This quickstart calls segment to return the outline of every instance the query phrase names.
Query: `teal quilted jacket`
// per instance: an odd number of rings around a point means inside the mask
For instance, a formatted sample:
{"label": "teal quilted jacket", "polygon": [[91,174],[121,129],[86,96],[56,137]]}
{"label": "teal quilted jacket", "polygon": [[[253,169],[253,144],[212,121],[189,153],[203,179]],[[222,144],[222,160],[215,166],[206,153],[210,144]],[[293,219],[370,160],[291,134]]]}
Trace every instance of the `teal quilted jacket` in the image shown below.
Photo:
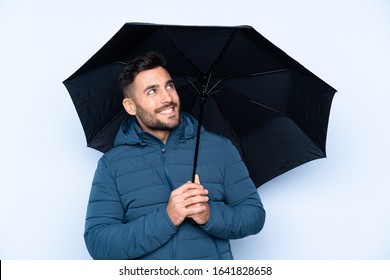
{"label": "teal quilted jacket", "polygon": [[93,181],[87,211],[84,239],[89,252],[94,259],[233,259],[229,240],[240,238],[257,233],[262,229],[265,219],[265,212],[257,191],[238,152],[228,139],[202,129],[197,170],[201,183],[209,192],[210,219],[205,225],[199,225],[186,221],[178,227],[172,224],[166,211],[166,207],[171,191],[191,179],[197,125],[197,121],[188,114],[182,113],[179,126],[172,131],[165,145],[152,135],[141,130],[135,118],[130,117],[122,124],[115,141],[115,147],[105,153],[99,161]]}

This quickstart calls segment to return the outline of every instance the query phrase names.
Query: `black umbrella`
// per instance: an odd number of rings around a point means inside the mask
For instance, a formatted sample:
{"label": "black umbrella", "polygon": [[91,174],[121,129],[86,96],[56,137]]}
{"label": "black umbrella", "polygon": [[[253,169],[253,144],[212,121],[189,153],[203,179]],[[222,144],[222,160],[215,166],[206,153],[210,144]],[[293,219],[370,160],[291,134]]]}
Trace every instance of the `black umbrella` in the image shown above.
{"label": "black umbrella", "polygon": [[[94,56],[64,82],[74,103],[86,135],[88,146],[104,152],[111,148],[116,134],[121,123],[127,116],[122,106],[122,96],[118,84],[118,77],[127,61],[143,53],[150,51],[157,51],[163,54],[168,62],[168,69],[174,81],[180,97],[182,110],[193,114],[207,129],[228,137],[239,150],[248,168],[251,177],[257,186],[295,167],[312,160],[325,157],[325,148],[327,129],[331,103],[336,90],[324,82],[266,39],[250,26],[227,27],[207,26],[182,26],[129,23],[123,26]],[[197,157],[195,155],[194,168],[195,173]]]}

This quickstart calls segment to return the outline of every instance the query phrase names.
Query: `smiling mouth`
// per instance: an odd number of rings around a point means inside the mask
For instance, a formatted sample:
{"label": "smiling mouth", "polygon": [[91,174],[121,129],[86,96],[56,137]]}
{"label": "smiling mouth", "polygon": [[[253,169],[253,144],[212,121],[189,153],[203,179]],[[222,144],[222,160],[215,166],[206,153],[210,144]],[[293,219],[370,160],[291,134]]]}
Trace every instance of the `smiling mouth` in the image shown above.
{"label": "smiling mouth", "polygon": [[160,114],[166,115],[172,113],[174,111],[174,107],[170,107],[162,111],[160,111]]}
{"label": "smiling mouth", "polygon": [[169,104],[162,108],[158,110],[157,109],[157,113],[164,115],[166,115],[170,114],[175,111],[176,104],[170,103],[172,104]]}

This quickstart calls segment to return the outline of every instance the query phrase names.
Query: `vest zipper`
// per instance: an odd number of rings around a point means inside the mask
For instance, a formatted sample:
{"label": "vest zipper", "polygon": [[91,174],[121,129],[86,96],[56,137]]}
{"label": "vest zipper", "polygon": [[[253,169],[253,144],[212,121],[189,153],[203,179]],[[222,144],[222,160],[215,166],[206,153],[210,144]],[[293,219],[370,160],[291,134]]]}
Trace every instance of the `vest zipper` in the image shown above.
{"label": "vest zipper", "polygon": [[[169,175],[167,162],[166,151],[166,145],[163,145],[161,149],[162,155],[163,168],[166,179],[171,191],[173,191],[174,187],[170,178]],[[171,254],[172,259],[177,259],[176,252],[177,243],[176,238],[177,240],[176,233],[173,237],[172,244],[172,256]]]}
{"label": "vest zipper", "polygon": [[174,188],[174,187],[171,180],[169,176],[168,168],[166,154],[166,146],[164,145],[161,150],[162,152],[162,157],[164,173],[168,184],[171,190],[171,192]]}

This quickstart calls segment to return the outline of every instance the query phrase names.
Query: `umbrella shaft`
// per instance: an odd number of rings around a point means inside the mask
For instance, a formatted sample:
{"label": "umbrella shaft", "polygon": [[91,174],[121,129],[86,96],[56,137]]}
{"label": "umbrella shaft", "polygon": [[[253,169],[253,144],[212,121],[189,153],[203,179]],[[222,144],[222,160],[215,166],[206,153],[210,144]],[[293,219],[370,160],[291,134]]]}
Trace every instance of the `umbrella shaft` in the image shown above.
{"label": "umbrella shaft", "polygon": [[198,121],[197,134],[195,150],[194,156],[193,169],[192,180],[193,184],[195,181],[196,169],[197,169],[198,153],[199,149],[200,137],[202,123],[203,117],[203,113],[205,102],[206,100],[204,96],[202,95],[200,102],[200,107]]}

